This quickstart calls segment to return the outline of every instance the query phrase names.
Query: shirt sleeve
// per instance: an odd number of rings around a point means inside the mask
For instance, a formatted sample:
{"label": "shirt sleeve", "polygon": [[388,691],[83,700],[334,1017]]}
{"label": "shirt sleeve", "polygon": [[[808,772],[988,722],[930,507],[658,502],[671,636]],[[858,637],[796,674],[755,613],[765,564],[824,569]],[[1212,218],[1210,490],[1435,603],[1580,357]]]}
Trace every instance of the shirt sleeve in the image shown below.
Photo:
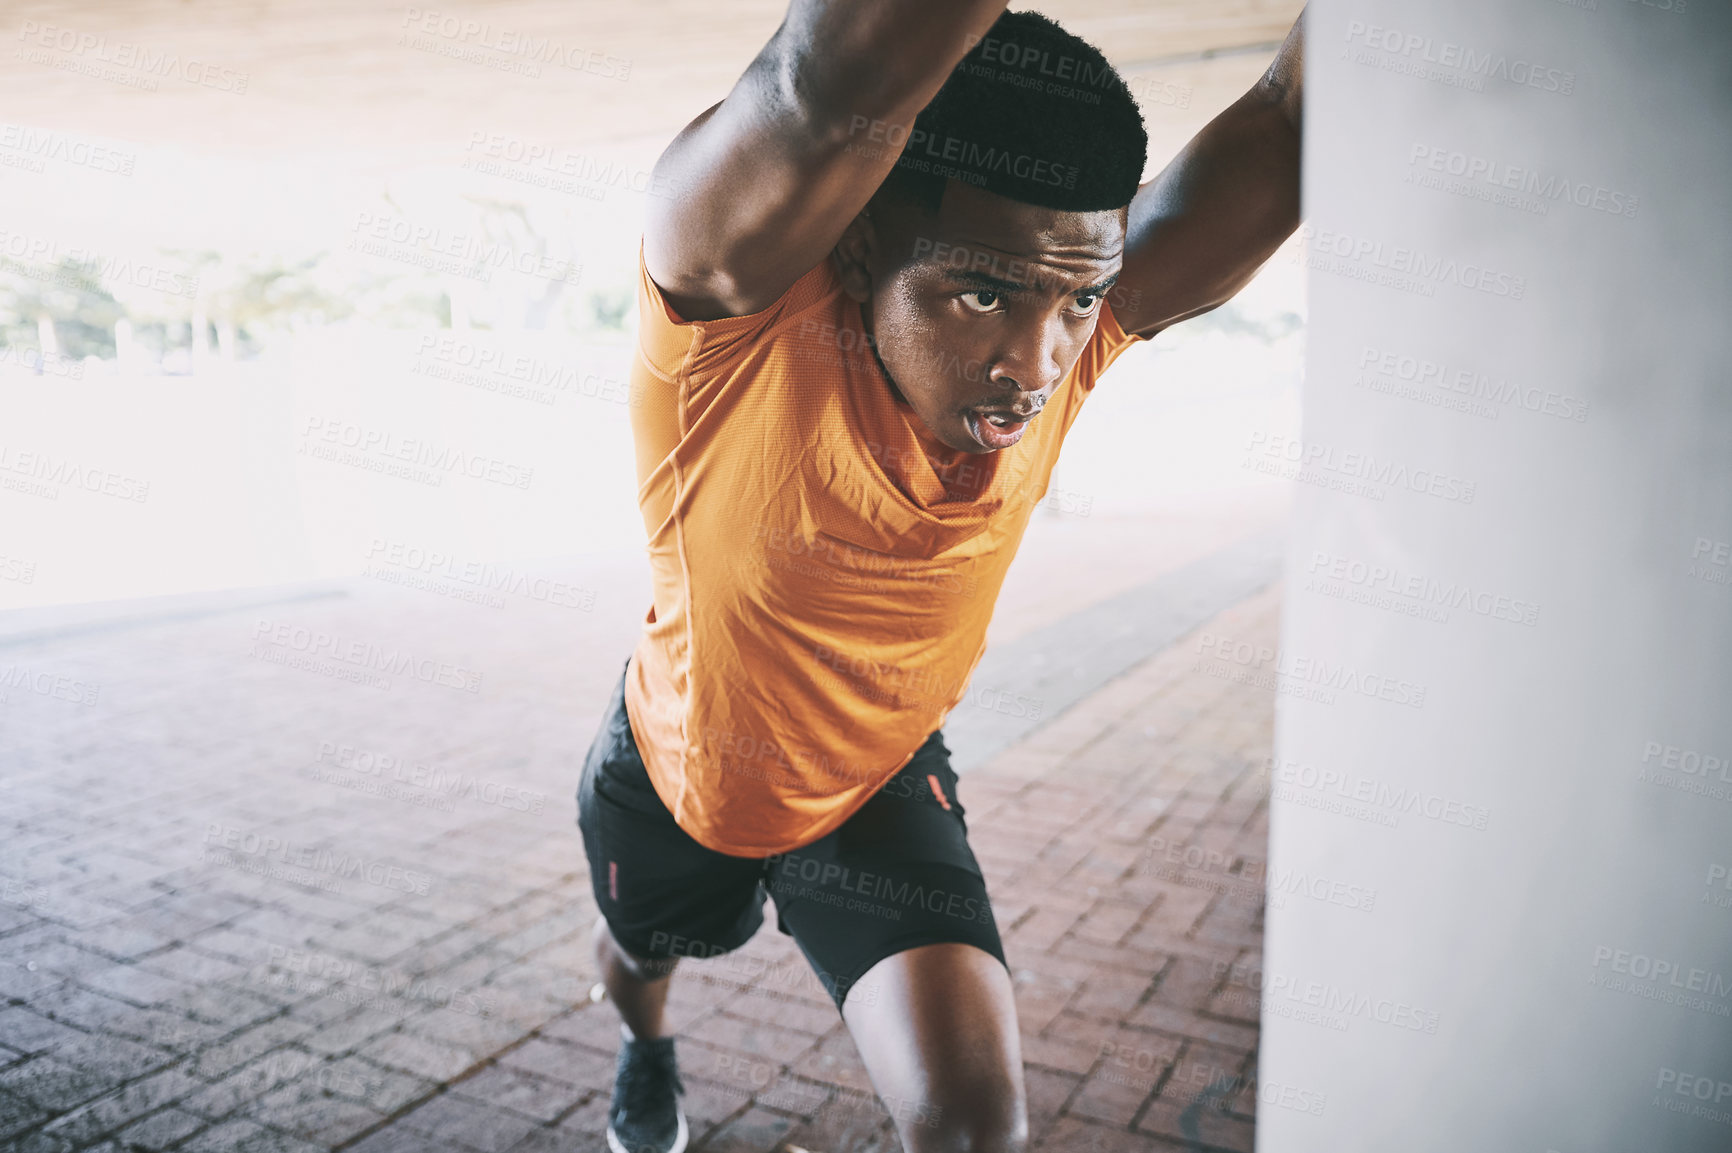
{"label": "shirt sleeve", "polygon": [[772,304],[753,314],[702,321],[687,321],[679,315],[647,272],[640,242],[638,306],[639,310],[639,349],[648,365],[664,378],[701,385],[731,374],[749,355],[765,335],[831,293],[837,278],[828,255],[802,276]]}

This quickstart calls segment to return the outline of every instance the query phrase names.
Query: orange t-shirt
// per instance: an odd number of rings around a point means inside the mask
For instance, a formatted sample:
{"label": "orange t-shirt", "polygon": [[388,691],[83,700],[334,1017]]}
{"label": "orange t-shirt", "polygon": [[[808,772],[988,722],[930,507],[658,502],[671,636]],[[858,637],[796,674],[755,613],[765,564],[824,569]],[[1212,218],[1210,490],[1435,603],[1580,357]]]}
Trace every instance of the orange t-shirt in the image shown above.
{"label": "orange t-shirt", "polygon": [[650,780],[682,829],[711,850],[749,858],[791,851],[834,831],[907,762],[959,701],[981,654],[994,603],[1032,511],[1044,494],[1064,437],[1101,372],[1131,342],[1103,300],[1097,327],[1072,371],[1016,446],[983,455],[954,452],[933,438],[909,406],[895,398],[865,339],[858,305],[844,293],[828,256],[761,313],[686,323],[671,309],[639,257],[639,340],[631,380],[640,503],[652,566],[653,600],[625,682],[628,713]]}

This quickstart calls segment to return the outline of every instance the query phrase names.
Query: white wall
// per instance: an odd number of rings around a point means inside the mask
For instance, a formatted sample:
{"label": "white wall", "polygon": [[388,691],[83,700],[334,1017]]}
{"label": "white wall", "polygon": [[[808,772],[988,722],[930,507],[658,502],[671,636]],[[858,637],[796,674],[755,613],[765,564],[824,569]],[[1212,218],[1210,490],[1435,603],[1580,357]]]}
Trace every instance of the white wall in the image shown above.
{"label": "white wall", "polygon": [[1306,186],[1311,305],[1302,443],[1260,446],[1272,468],[1302,460],[1280,653],[1260,660],[1280,672],[1271,883],[1308,885],[1319,898],[1270,909],[1265,969],[1224,975],[1263,996],[1258,1148],[1266,1153],[1369,1150],[1619,1153],[1732,1150],[1732,546],[1732,7],[1720,0],[1315,0],[1308,21]]}

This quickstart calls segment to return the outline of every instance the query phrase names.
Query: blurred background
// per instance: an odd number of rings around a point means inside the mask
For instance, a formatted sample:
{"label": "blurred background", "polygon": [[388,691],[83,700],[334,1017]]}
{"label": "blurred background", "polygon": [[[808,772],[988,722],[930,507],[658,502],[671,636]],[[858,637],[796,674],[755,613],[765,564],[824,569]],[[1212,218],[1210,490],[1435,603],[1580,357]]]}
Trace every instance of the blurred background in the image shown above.
{"label": "blurred background", "polygon": [[[7,5],[0,27],[0,358],[0,1147],[216,1150],[598,1150],[618,1034],[610,1008],[590,1001],[593,908],[571,806],[583,755],[650,602],[625,395],[640,222],[655,158],[672,133],[723,95],[782,18],[781,3],[517,1],[431,8],[327,1],[79,0]],[[1034,1135],[1041,1149],[1250,1149],[1258,1103],[1323,1102],[1257,1081],[1258,1005],[1242,983],[1261,955],[1273,689],[1179,641],[1201,626],[1234,645],[1273,646],[1288,481],[1254,468],[1249,446],[1296,434],[1305,306],[1297,248],[1282,251],[1234,302],[1123,355],[1084,409],[1008,579],[976,684],[946,726],[1016,982]],[[890,1125],[830,1004],[784,936],[765,931],[737,956],[684,964],[671,1001],[697,1149],[826,1153],[894,1149]],[[1137,93],[1151,135],[1150,175],[1264,71],[1301,5],[1287,0],[1055,0],[1039,7],[1103,48]]]}
{"label": "blurred background", "polygon": [[[13,451],[42,454],[4,491],[7,553],[33,568],[31,581],[0,581],[0,607],[17,608],[275,584],[363,572],[381,536],[478,562],[640,551],[623,383],[632,336],[635,259],[649,170],[668,136],[724,93],[781,17],[781,4],[757,0],[739,5],[510,3],[441,10],[373,5],[102,3],[15,6],[0,139],[0,193],[8,208],[0,249],[0,370]],[[1128,353],[1071,437],[1047,512],[1032,530],[1011,591],[1062,609],[1099,599],[1279,518],[1285,483],[1240,467],[1248,433],[1294,431],[1303,305],[1299,265],[1280,257],[1235,303]],[[1150,174],[1261,73],[1299,7],[1295,3],[1171,3],[1054,2],[1044,9],[1102,46],[1139,95],[1151,135]],[[311,456],[372,438],[374,466],[389,437],[511,465],[532,477],[524,488],[451,475],[438,485]]]}

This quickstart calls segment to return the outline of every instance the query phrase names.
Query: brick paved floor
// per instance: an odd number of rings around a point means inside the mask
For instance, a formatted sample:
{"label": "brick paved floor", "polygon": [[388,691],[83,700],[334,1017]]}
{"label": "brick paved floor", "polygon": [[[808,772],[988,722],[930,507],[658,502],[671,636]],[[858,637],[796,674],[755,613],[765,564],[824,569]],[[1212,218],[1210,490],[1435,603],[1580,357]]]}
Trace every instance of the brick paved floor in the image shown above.
{"label": "brick paved floor", "polygon": [[[359,580],[342,596],[12,644],[1,650],[0,768],[0,1147],[22,1150],[598,1150],[611,1078],[617,1018],[586,998],[595,976],[586,941],[594,915],[571,809],[578,764],[636,624],[628,614],[590,614],[580,644],[539,605],[497,611]],[[1233,978],[1259,968],[1267,791],[1256,769],[1271,744],[1272,694],[1193,670],[1193,644],[1181,640],[963,779],[960,789],[1005,935],[1019,1001],[1034,1135],[1043,1150],[1251,1149],[1257,998]],[[830,1004],[788,939],[766,930],[737,955],[684,965],[671,997],[697,1150],[835,1152],[894,1148],[888,1121]],[[352,665],[296,666],[298,628],[365,645],[409,644],[431,663],[361,685],[329,675]],[[1205,627],[1253,643],[1273,644],[1278,600],[1272,588]]]}

